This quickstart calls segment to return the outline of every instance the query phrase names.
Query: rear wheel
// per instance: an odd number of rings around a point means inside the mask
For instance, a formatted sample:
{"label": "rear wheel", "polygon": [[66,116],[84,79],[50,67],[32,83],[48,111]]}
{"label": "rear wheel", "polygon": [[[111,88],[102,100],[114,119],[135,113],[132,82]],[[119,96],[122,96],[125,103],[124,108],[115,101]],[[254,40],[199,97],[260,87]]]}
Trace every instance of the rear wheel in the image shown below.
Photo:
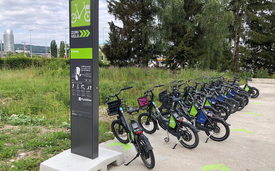
{"label": "rear wheel", "polygon": [[152,150],[148,150],[147,146],[146,141],[144,141],[142,136],[140,136],[139,145],[141,149],[141,153],[140,156],[145,166],[149,169],[150,169],[154,168],[155,164],[155,160],[154,155]]}
{"label": "rear wheel", "polygon": [[138,118],[138,122],[144,131],[145,133],[152,134],[156,131],[156,122],[153,121],[153,119],[149,113],[141,113]]}
{"label": "rear wheel", "polygon": [[180,134],[180,137],[177,137],[178,140],[181,139],[180,142],[183,146],[189,149],[192,149],[197,147],[199,143],[199,138],[198,133],[193,130],[190,126],[186,125],[181,125],[181,127],[177,127],[176,130],[177,133]]}
{"label": "rear wheel", "polygon": [[[210,137],[212,140],[217,141],[221,141],[226,140],[229,136],[230,132],[229,125],[228,127],[225,123],[218,119],[214,118],[211,119],[211,120],[213,124],[213,126],[208,120],[205,124],[205,128],[211,129],[213,130],[213,134]],[[212,131],[209,131],[211,132],[206,131],[205,132],[207,135],[208,137],[210,134],[210,132],[212,133]]]}
{"label": "rear wheel", "polygon": [[127,132],[125,127],[121,122],[120,120],[114,120],[111,125],[111,128],[114,135],[120,142],[125,144],[129,143],[129,138],[128,140]]}

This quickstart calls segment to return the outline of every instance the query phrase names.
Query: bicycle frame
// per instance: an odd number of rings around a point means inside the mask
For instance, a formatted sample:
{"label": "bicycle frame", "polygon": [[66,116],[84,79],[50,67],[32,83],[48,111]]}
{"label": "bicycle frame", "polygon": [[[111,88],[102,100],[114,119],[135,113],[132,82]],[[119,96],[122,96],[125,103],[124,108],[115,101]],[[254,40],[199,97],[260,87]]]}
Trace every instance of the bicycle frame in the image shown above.
{"label": "bicycle frame", "polygon": [[76,10],[75,14],[76,13],[77,14],[77,18],[80,19],[80,17],[85,9],[85,13],[87,11],[86,6],[84,1],[83,3],[83,8],[80,14],[77,7],[78,4],[75,4]]}

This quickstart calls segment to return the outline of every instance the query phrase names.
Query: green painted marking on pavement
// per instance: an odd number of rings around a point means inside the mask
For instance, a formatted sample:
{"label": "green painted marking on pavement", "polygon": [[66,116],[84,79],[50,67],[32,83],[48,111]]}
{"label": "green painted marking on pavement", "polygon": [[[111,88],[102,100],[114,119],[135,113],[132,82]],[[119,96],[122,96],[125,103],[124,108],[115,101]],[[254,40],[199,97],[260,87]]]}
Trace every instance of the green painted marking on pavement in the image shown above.
{"label": "green painted marking on pavement", "polygon": [[262,103],[256,102],[252,102],[252,104],[256,104],[265,105]]}
{"label": "green painted marking on pavement", "polygon": [[222,171],[233,171],[227,167],[223,164],[215,164],[213,165],[206,165],[200,170],[214,170],[218,169]]}
{"label": "green painted marking on pavement", "polygon": [[252,132],[245,129],[231,129],[231,131],[241,131],[245,132],[249,134],[252,134]]}
{"label": "green painted marking on pavement", "polygon": [[259,114],[252,112],[246,112],[243,114],[251,114],[259,116]]}
{"label": "green painted marking on pavement", "polygon": [[130,143],[124,144],[120,142],[114,142],[116,143],[112,143],[106,146],[117,146],[122,145],[125,151],[126,151],[132,148],[131,144]]}

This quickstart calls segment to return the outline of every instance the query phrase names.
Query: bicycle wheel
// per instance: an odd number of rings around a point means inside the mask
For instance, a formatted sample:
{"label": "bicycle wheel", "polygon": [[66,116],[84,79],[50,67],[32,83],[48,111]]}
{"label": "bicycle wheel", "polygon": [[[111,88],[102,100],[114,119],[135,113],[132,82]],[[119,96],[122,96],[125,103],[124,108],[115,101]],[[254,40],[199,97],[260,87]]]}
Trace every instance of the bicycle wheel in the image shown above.
{"label": "bicycle wheel", "polygon": [[227,107],[217,106],[214,108],[219,111],[217,114],[217,116],[225,120],[227,120],[229,115],[228,110],[225,108]]}
{"label": "bicycle wheel", "polygon": [[239,105],[237,101],[233,99],[227,99],[227,103],[228,102],[232,105],[231,110],[231,114],[235,113],[237,110]]}
{"label": "bicycle wheel", "polygon": [[141,149],[141,153],[140,156],[145,166],[149,169],[150,169],[154,168],[155,164],[155,160],[154,155],[152,150],[148,150],[147,147],[146,141],[143,138],[145,137],[141,136],[139,138],[139,145]]}
{"label": "bicycle wheel", "polygon": [[251,96],[249,97],[253,98],[257,98],[259,95],[259,90],[254,87],[251,87],[249,91],[249,92]]}
{"label": "bicycle wheel", "polygon": [[77,17],[75,13],[74,13],[72,14],[71,15],[71,23],[75,23],[77,21]]}
{"label": "bicycle wheel", "polygon": [[152,134],[156,131],[156,124],[153,120],[153,119],[149,113],[141,113],[138,118],[138,122],[140,126],[141,126],[145,133]]}
{"label": "bicycle wheel", "polygon": [[[212,129],[213,129],[214,133],[210,136],[211,139],[215,141],[221,141],[225,140],[229,137],[230,133],[229,125],[228,127],[225,123],[218,119],[214,118],[210,119],[212,120],[213,126],[208,120],[205,124],[205,128]],[[210,134],[210,132],[206,131],[205,132],[208,137]]]}
{"label": "bicycle wheel", "polygon": [[237,101],[239,102],[239,107],[238,105],[237,111],[238,111],[242,110],[245,106],[245,104],[243,103],[245,103],[243,98],[241,98]]}
{"label": "bicycle wheel", "polygon": [[128,140],[127,132],[125,127],[121,122],[120,120],[114,120],[111,125],[111,128],[114,135],[120,142],[125,144],[129,143],[129,138]]}
{"label": "bicycle wheel", "polygon": [[181,125],[181,127],[177,127],[176,130],[177,133],[180,134],[180,137],[177,137],[178,141],[181,137],[180,143],[185,147],[189,149],[192,149],[197,147],[199,143],[199,137],[197,132],[194,132],[194,131],[190,126],[186,125]]}
{"label": "bicycle wheel", "polygon": [[240,94],[240,97],[242,97],[244,101],[244,105],[246,106],[249,102],[249,100],[248,96],[247,96],[244,94]]}

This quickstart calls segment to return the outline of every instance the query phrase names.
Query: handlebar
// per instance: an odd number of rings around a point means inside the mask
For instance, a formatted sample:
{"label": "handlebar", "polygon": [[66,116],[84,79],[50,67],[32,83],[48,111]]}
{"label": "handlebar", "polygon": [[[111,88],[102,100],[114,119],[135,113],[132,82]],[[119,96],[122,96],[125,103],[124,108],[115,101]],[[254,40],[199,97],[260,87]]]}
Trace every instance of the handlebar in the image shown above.
{"label": "handlebar", "polygon": [[108,102],[110,97],[117,97],[118,99],[117,95],[119,95],[121,91],[133,88],[133,86],[128,86],[130,87],[126,87],[119,90],[119,92],[113,95],[108,96],[105,101],[105,103]]}
{"label": "handlebar", "polygon": [[148,92],[152,92],[153,91],[155,87],[161,87],[165,85],[162,84],[160,85],[155,86],[150,90],[148,90],[144,92],[144,93],[146,96]]}

